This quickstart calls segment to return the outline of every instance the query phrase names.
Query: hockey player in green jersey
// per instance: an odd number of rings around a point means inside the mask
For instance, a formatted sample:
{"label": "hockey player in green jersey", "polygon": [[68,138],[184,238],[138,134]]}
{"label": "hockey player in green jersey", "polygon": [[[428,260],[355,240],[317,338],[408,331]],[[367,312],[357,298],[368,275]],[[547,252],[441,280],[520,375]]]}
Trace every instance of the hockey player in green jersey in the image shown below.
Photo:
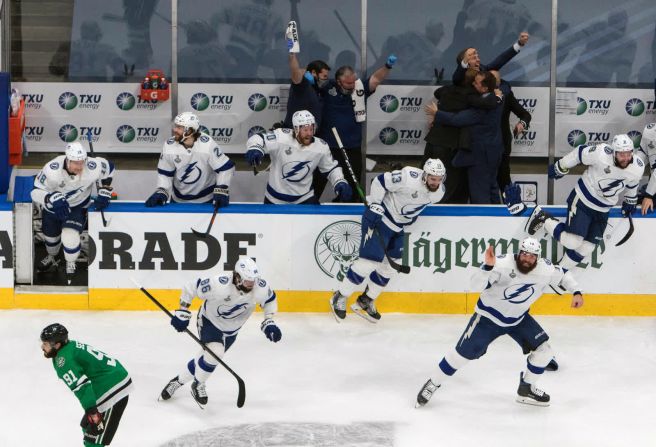
{"label": "hockey player in green jersey", "polygon": [[128,401],[128,395],[132,388],[132,381],[128,373],[118,360],[112,358],[88,345],[68,339],[68,330],[58,322],[44,327],[40,336],[42,343],[41,347],[46,358],[51,358],[57,375],[77,397],[85,412],[80,424],[83,430],[84,446],[110,445]]}

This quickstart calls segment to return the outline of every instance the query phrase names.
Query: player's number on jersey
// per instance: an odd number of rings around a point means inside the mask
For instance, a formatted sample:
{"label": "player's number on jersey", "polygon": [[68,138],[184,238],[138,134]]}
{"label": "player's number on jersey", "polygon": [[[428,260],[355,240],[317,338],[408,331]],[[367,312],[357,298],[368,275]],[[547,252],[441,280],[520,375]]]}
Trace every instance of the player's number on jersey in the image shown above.
{"label": "player's number on jersey", "polygon": [[72,370],[70,370],[62,376],[64,380],[68,386],[71,386],[78,381],[78,379],[75,375]]}
{"label": "player's number on jersey", "polygon": [[200,283],[201,288],[201,292],[204,294],[208,292],[211,288],[210,283],[209,285],[210,279],[209,278],[202,280]]}
{"label": "player's number on jersey", "polygon": [[391,174],[393,184],[394,183],[398,183],[402,181],[402,173],[399,171],[393,171]]}
{"label": "player's number on jersey", "polygon": [[85,346],[88,353],[92,355],[101,362],[105,357],[108,366],[112,366],[112,367],[116,366],[116,360],[112,358],[111,358],[104,353],[100,351],[96,350],[89,346]]}

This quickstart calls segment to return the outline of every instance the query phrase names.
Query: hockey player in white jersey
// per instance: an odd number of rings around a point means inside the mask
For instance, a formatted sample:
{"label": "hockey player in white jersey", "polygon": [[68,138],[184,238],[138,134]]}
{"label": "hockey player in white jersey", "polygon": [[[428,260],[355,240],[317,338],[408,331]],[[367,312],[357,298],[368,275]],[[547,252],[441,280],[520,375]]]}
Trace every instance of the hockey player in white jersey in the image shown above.
{"label": "hockey player in white jersey", "polygon": [[654,206],[654,198],[656,195],[656,123],[650,123],[645,126],[642,133],[641,146],[638,153],[644,163],[649,166],[651,171],[649,181],[645,188],[644,195],[641,205],[641,209],[642,215],[646,215],[649,212],[653,212]]}
{"label": "hockey player in white jersey", "polygon": [[61,155],[48,162],[36,176],[31,194],[32,200],[43,207],[42,223],[47,255],[37,266],[37,270],[41,272],[55,271],[58,266],[57,256],[63,243],[67,279],[70,284],[76,271],[76,262],[80,253],[80,235],[85,229],[87,218],[87,209],[90,205],[92,188],[98,183],[97,196],[94,200],[94,210],[103,210],[109,205],[112,193],[112,177],[114,173],[114,165],[109,161],[100,157],[89,157],[81,143],[76,141],[66,145],[65,155]]}
{"label": "hockey player in white jersey", "polygon": [[610,209],[617,204],[622,193],[624,197],[621,210],[624,217],[634,213],[637,202],[637,191],[645,166],[640,157],[634,157],[634,148],[632,140],[625,134],[617,134],[609,145],[604,143],[594,146],[581,145],[549,167],[548,177],[556,179],[562,178],[570,169],[581,163],[588,166],[567,199],[568,215],[566,222],[561,222],[536,206],[526,224],[525,229],[529,235],[533,235],[542,228],[565,248],[565,254],[558,264],[570,270],[591,254],[602,239],[606,227]]}
{"label": "hockey player in white jersey", "polygon": [[315,169],[328,177],[340,202],[349,202],[352,195],[352,189],[344,177],[342,169],[333,158],[326,142],[314,136],[316,125],[314,116],[306,109],[294,113],[292,117],[293,130],[281,128],[262,134],[254,134],[247,141],[246,160],[253,166],[258,166],[266,153],[271,157],[271,166],[265,194],[264,204],[319,204],[315,197],[312,182]]}
{"label": "hockey player in white jersey", "polygon": [[396,272],[390,265],[385,254],[394,260],[400,262],[402,255],[404,235],[404,227],[411,225],[428,205],[437,203],[443,198],[445,189],[443,183],[446,176],[446,170],[440,159],[428,159],[422,169],[407,166],[402,169],[378,175],[371,183],[370,194],[367,199],[368,206],[362,216],[359,258],[352,264],[330,300],[331,309],[338,322],[346,317],[346,300],[358,288],[365,290],[351,307],[356,314],[375,324],[382,317],[375,307],[375,301]]}
{"label": "hockey player in white jersey", "polygon": [[578,308],[583,305],[583,296],[571,272],[540,257],[541,245],[536,239],[530,237],[522,240],[518,254],[495,256],[494,246],[490,245],[484,254],[484,262],[472,277],[472,290],[482,290],[473,315],[455,347],[445,355],[417,395],[416,407],[424,406],[443,382],[470,361],[477,359],[485,354],[489,345],[500,336],[509,335],[522,348],[524,355],[528,354],[526,369],[521,375],[516,400],[520,403],[542,406],[549,406],[551,396],[536,387],[537,382],[553,357],[553,352],[546,332],[529,313],[530,307],[549,285],[562,287],[573,292],[571,307]]}
{"label": "hockey player in white jersey", "polygon": [[165,205],[170,198],[172,202],[197,203],[207,203],[211,202],[218,208],[227,206],[229,202],[229,187],[235,170],[234,163],[221,150],[214,140],[209,136],[199,131],[200,124],[196,115],[190,112],[183,112],[174,119],[173,137],[169,138],[165,143],[158,164],[158,178],[156,191],[145,202],[146,207],[151,207]]}
{"label": "hockey player in white jersey", "polygon": [[[261,324],[261,330],[270,341],[278,343],[283,335],[273,319],[277,309],[276,295],[267,282],[261,278],[257,266],[251,258],[243,257],[236,262],[233,272],[226,272],[206,278],[198,278],[183,287],[180,299],[180,309],[176,310],[171,323],[177,331],[182,332],[188,327],[191,316],[189,308],[195,296],[204,301],[197,314],[197,327],[200,340],[221,359],[237,338],[238,332],[254,311],[256,304],[263,308],[264,318]],[[219,363],[202,349],[194,358],[190,360],[182,372],[172,379],[161,392],[161,400],[169,400],[176,390],[193,379],[191,394],[201,407],[207,404],[208,398],[204,384]]]}

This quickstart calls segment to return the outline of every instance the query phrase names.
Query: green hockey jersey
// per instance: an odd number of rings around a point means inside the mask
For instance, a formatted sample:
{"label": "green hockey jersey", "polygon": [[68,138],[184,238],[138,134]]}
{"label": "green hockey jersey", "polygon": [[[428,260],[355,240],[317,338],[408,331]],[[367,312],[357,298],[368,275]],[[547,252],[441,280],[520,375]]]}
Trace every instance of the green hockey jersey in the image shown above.
{"label": "green hockey jersey", "polygon": [[118,401],[129,394],[132,388],[132,382],[128,373],[118,360],[112,358],[88,345],[72,340],[60,349],[56,357],[52,358],[53,365],[59,378],[64,381],[69,388],[76,396],[85,410],[96,406],[100,412],[104,412]]}

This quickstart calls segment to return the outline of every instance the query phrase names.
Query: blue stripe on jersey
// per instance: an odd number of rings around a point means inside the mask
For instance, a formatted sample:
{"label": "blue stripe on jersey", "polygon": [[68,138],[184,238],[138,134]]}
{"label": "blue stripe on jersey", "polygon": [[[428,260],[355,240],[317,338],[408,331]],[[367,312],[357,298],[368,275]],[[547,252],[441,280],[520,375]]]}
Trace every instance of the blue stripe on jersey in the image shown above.
{"label": "blue stripe on jersey", "polygon": [[578,179],[578,185],[580,189],[580,190],[586,199],[595,205],[599,207],[611,209],[612,205],[608,205],[600,201],[591,194],[585,185],[582,179]]}
{"label": "blue stripe on jersey", "polygon": [[78,246],[71,249],[70,249],[65,246],[63,247],[65,252],[70,254],[74,254],[79,252],[81,248],[81,245],[78,244]]}
{"label": "blue stripe on jersey", "polygon": [[210,373],[214,371],[216,367],[216,365],[214,365],[210,364],[205,361],[204,356],[200,356],[198,363],[198,366],[203,370]]}
{"label": "blue stripe on jersey", "polygon": [[174,185],[173,189],[175,197],[184,200],[192,200],[204,197],[213,192],[215,185],[211,185],[203,190],[196,194],[181,194]]}
{"label": "blue stripe on jersey", "polygon": [[626,186],[626,189],[633,189],[637,188],[638,184],[636,184],[632,186]]}
{"label": "blue stripe on jersey", "polygon": [[578,153],[579,163],[582,163],[582,153],[584,149],[588,147],[587,145],[579,145],[578,149]]}
{"label": "blue stripe on jersey", "polygon": [[531,372],[535,374],[541,374],[544,372],[545,368],[546,367],[538,367],[534,365],[532,365],[527,359],[527,369]]}
{"label": "blue stripe on jersey", "polygon": [[268,298],[265,302],[265,304],[267,304],[275,300],[276,299],[276,295],[274,291],[272,295],[269,299]]}
{"label": "blue stripe on jersey", "polygon": [[323,174],[326,176],[327,176],[334,170],[340,167],[339,166],[337,163],[333,168],[326,172],[320,172]]}
{"label": "blue stripe on jersey", "polygon": [[528,312],[528,310],[518,317],[507,317],[502,314],[497,310],[491,307],[485,306],[480,298],[479,299],[476,306],[481,310],[488,313],[503,323],[509,325],[515,324],[525,316]]}
{"label": "blue stripe on jersey", "polygon": [[160,174],[169,177],[174,177],[175,171],[169,171],[158,168],[157,170],[159,175]]}
{"label": "blue stripe on jersey", "polygon": [[[281,193],[272,188],[268,183],[267,186],[267,192],[273,197],[279,200],[280,200],[292,203],[293,202],[300,199],[306,195],[307,194],[301,195],[290,195]],[[308,191],[311,192],[312,190]]]}
{"label": "blue stripe on jersey", "polygon": [[218,168],[214,170],[214,172],[219,173],[225,171],[226,171],[235,167],[235,163],[231,160],[228,160],[225,164]]}
{"label": "blue stripe on jersey", "polygon": [[380,174],[375,178],[378,179],[381,184],[386,191],[387,189],[385,185],[385,181],[384,174]]}
{"label": "blue stripe on jersey", "polygon": [[442,372],[448,376],[452,376],[457,370],[452,367],[446,360],[444,357],[439,363],[439,367]]}

